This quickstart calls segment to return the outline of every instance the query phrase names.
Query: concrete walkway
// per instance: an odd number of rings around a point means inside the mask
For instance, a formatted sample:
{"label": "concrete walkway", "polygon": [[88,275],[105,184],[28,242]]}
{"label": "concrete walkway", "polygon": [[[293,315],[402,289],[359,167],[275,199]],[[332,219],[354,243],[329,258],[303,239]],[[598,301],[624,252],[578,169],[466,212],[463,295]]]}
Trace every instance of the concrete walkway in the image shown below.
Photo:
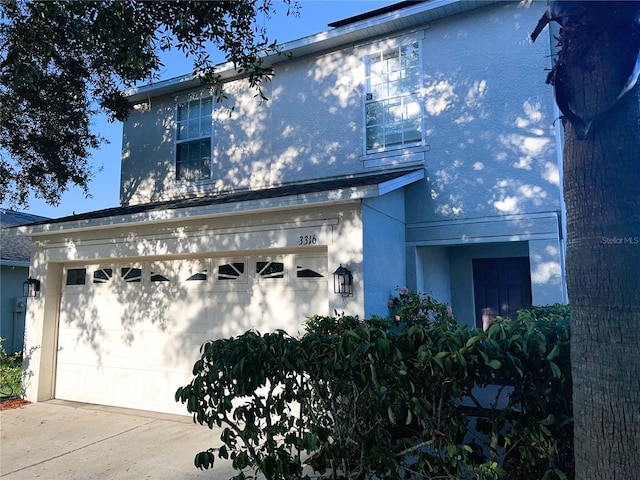
{"label": "concrete walkway", "polygon": [[181,480],[202,478],[229,479],[236,473],[229,464],[217,459],[213,470],[199,471],[193,464],[194,455],[209,448],[220,446],[219,432],[193,423],[191,417],[160,414],[149,412],[53,400],[29,405],[16,409],[0,411],[0,477],[7,480],[40,478],[49,480],[96,479],[136,479]]}

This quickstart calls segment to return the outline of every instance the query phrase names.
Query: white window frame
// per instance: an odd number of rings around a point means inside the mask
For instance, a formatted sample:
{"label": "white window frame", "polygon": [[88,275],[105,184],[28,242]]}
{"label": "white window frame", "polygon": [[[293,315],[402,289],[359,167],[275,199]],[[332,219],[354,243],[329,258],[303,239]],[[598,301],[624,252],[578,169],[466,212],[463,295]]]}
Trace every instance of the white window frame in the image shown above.
{"label": "white window frame", "polygon": [[[252,267],[248,257],[215,257],[211,259],[210,268],[210,281],[212,284],[215,291],[225,291],[242,290],[248,288],[249,282],[249,274]],[[218,268],[222,265],[231,264],[234,263],[244,263],[244,272],[234,280],[222,280],[218,279]]]}
{"label": "white window frame", "polygon": [[[329,277],[328,258],[326,254],[296,254],[291,256],[290,276],[293,284],[309,284],[326,283]],[[298,263],[302,263],[304,266],[317,268],[318,266],[320,270],[313,270],[322,275],[321,277],[298,277]],[[319,265],[314,265],[315,263]]]}
{"label": "white window frame", "polygon": [[[122,263],[114,265],[115,273],[114,271],[115,280],[119,286],[126,285],[126,288],[141,288],[149,283],[146,277],[148,273],[148,269],[146,265],[140,262],[134,262],[136,261],[128,263]],[[122,273],[122,269],[140,269],[140,281],[128,281],[123,277]]]}
{"label": "white window frame", "polygon": [[[88,265],[75,265],[72,264],[64,266],[63,271],[62,285],[65,291],[76,291],[83,290],[89,288],[90,282],[91,282]],[[85,269],[85,282],[82,284],[67,284],[68,272],[70,270],[80,270]]]}
{"label": "white window frame", "polygon": [[[175,269],[171,268],[174,264],[169,260],[165,261],[150,262],[145,265],[145,271],[143,274],[143,279],[155,288],[164,288],[177,284],[178,280]],[[166,281],[158,281],[160,280],[153,281],[152,278],[155,275],[159,275],[167,279]]]}
{"label": "white window frame", "polygon": [[[91,283],[92,288],[104,291],[109,291],[109,287],[114,284],[117,280],[117,276],[119,272],[114,265],[108,264],[98,264],[96,265],[91,265],[88,275],[88,283]],[[94,276],[95,272],[105,269],[112,269],[112,275],[110,279],[105,282],[94,282]]]}
{"label": "white window frame", "polygon": [[[215,99],[208,93],[202,95],[176,99],[175,112],[174,147],[174,172],[176,181],[180,183],[194,183],[212,180],[214,171],[213,173],[214,164],[213,160],[214,144],[214,109]],[[200,142],[209,140],[209,151],[208,174],[194,178],[179,177],[179,146]],[[180,107],[186,105],[191,106],[191,104],[198,102],[198,108],[201,108],[203,102],[209,102],[211,106],[211,110],[209,114],[204,116],[199,114],[197,117],[190,118],[189,113],[187,119],[180,119]],[[199,120],[199,125],[197,133],[190,132],[189,120]],[[208,133],[203,130],[203,125],[207,125]],[[180,130],[184,127],[183,133],[182,135]],[[207,124],[208,117],[210,124]],[[204,117],[204,124],[202,120]]]}
{"label": "white window frame", "polygon": [[[179,275],[178,279],[181,287],[192,289],[209,287],[213,282],[213,278],[210,261],[205,259],[187,259],[179,261],[181,262],[179,269]],[[187,279],[199,273],[202,273],[206,271],[206,280],[189,280]]]}
{"label": "white window frame", "polygon": [[[363,129],[363,152],[367,155],[372,155],[416,147],[422,147],[425,142],[425,116],[423,86],[423,35],[413,35],[396,39],[390,42],[382,42],[377,45],[368,47],[366,52],[362,52],[363,78],[362,121]],[[381,124],[383,129],[382,135],[383,141],[379,147],[368,148],[367,106],[377,103],[381,103],[384,110],[385,103],[394,100],[399,100],[402,104],[412,96],[416,97],[419,110],[419,138],[415,140],[400,141],[389,145],[384,141],[385,133],[384,128],[390,124],[385,121]],[[370,84],[371,78],[368,65],[370,57],[381,56],[388,52],[395,50],[399,52],[405,47],[415,44],[418,50],[417,67],[418,78],[415,88],[409,91],[402,91],[392,94],[382,95],[378,94],[377,99]],[[402,69],[397,73],[402,76]],[[401,135],[407,130],[402,129]]]}

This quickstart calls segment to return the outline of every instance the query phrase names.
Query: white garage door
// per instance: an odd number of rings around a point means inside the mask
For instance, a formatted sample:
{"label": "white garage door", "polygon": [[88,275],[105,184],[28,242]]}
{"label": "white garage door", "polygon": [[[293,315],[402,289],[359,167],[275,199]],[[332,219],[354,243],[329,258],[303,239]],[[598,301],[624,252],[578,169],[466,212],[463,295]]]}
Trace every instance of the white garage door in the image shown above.
{"label": "white garage door", "polygon": [[200,345],[206,340],[234,336],[253,328],[261,332],[283,329],[293,335],[303,331],[305,318],[313,314],[328,314],[328,274],[326,253],[313,254],[177,260],[155,262],[67,266],[64,271],[61,299],[55,398],[172,413],[186,413],[186,408],[174,401],[175,390],[190,380],[193,363],[197,360]]}

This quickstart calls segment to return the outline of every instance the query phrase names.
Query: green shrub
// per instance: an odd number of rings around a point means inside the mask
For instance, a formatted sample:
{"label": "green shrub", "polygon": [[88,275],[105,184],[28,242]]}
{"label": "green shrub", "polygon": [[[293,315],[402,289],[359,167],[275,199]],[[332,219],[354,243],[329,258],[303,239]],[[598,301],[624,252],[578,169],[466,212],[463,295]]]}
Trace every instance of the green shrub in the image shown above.
{"label": "green shrub", "polygon": [[563,306],[539,307],[520,312],[516,322],[498,318],[486,332],[457,325],[447,307],[430,298],[403,290],[390,302],[391,316],[364,321],[350,316],[310,318],[303,338],[295,339],[282,332],[263,335],[250,331],[237,338],[208,342],[201,348],[202,357],[194,366],[192,382],[176,391],[176,400],[185,403],[197,423],[224,426],[221,438],[224,446],[199,453],[194,461],[199,468],[211,468],[216,456],[233,459],[233,466],[240,472],[234,479],[246,478],[245,471],[263,472],[267,479],[303,479],[303,454],[315,471],[336,478],[383,478],[516,479],[572,477],[572,430],[569,352],[569,309]]}
{"label": "green shrub", "polygon": [[17,352],[9,356],[0,343],[0,396],[20,396],[22,392],[21,386],[22,368],[22,352]]}

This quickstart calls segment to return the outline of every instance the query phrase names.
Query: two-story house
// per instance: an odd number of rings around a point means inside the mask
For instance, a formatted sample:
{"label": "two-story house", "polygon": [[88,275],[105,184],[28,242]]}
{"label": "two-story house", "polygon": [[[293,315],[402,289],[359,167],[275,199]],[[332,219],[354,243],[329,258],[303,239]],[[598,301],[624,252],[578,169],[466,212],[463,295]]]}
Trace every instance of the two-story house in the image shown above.
{"label": "two-story house", "polygon": [[[32,277],[42,282],[40,296],[30,301],[27,322],[27,399],[36,400],[55,398],[169,412],[184,412],[172,399],[176,388],[187,382],[200,345],[208,339],[237,335],[249,329],[301,332],[307,315],[343,313],[367,316],[388,314],[387,303],[400,286],[427,293],[450,305],[461,323],[482,325],[483,315],[512,315],[522,306],[564,301],[562,226],[558,136],[552,89],[543,82],[553,46],[549,37],[532,44],[527,37],[546,7],[540,3],[431,0],[416,4],[401,4],[332,24],[330,30],[283,45],[284,55],[265,58],[276,74],[264,87],[269,101],[259,101],[244,78],[228,66],[222,68],[228,98],[217,104],[210,89],[188,75],[129,91],[132,113],[123,126],[121,206],[43,223],[25,231],[33,237]],[[339,279],[334,274],[342,265],[352,273]]]}

